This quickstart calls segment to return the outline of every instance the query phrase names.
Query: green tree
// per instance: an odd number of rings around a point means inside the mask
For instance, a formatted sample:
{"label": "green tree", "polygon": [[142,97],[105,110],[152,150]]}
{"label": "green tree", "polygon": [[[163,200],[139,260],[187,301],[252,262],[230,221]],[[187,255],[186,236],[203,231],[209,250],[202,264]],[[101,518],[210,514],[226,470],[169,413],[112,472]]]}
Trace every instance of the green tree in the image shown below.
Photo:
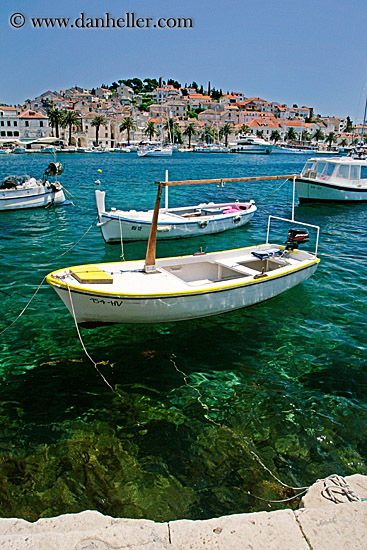
{"label": "green tree", "polygon": [[277,143],[281,138],[281,136],[278,130],[273,130],[270,139],[275,143]]}
{"label": "green tree", "polygon": [[48,116],[51,125],[52,131],[55,127],[56,138],[59,138],[59,125],[60,127],[64,116],[64,114],[60,109],[56,108],[52,108],[49,113]]}
{"label": "green tree", "polygon": [[334,132],[330,132],[326,137],[326,138],[325,142],[329,144],[329,148],[331,148],[332,144],[335,143],[336,143],[336,136]]}
{"label": "green tree", "polygon": [[239,130],[238,133],[238,134],[242,134],[247,135],[249,132],[250,134],[250,129],[246,124],[242,124],[242,125]]}
{"label": "green tree", "polygon": [[186,127],[183,133],[186,136],[188,136],[189,142],[189,148],[191,148],[191,139],[192,137],[197,135],[197,132],[193,124],[192,123],[187,126]]}
{"label": "green tree", "polygon": [[204,130],[201,135],[201,140],[206,142],[207,144],[212,143],[214,142],[215,138],[215,132],[214,128],[209,126],[206,124],[205,123]]}
{"label": "green tree", "polygon": [[352,132],[353,125],[351,120],[349,116],[347,116],[347,120],[346,127],[345,131],[348,133]]}
{"label": "green tree", "polygon": [[101,115],[98,115],[92,120],[91,125],[92,126],[96,128],[96,135],[95,146],[98,147],[99,143],[99,132],[100,126],[105,126],[107,125],[107,121],[106,118]]}
{"label": "green tree", "polygon": [[125,131],[127,132],[127,136],[128,144],[130,144],[130,132],[134,130],[135,129],[135,125],[133,120],[132,117],[126,117],[122,122],[119,129],[120,129],[121,132]]}
{"label": "green tree", "polygon": [[230,124],[226,123],[220,130],[219,135],[221,139],[224,135],[225,141],[225,147],[229,146],[228,145],[228,137],[232,132],[232,128]]}
{"label": "green tree", "polygon": [[293,127],[290,127],[286,133],[285,138],[288,141],[295,141],[297,137],[295,131]]}
{"label": "green tree", "polygon": [[72,143],[72,128],[79,129],[81,126],[80,121],[76,113],[72,111],[64,111],[64,115],[62,119],[61,125],[64,129],[65,128],[69,127],[69,132],[68,145],[70,146]]}
{"label": "green tree", "polygon": [[149,136],[150,141],[151,141],[153,137],[157,132],[153,121],[149,121],[146,126],[144,130],[144,134]]}
{"label": "green tree", "polygon": [[305,141],[310,141],[311,139],[309,132],[306,130],[305,129],[302,133],[302,140]]}
{"label": "green tree", "polygon": [[340,146],[343,147],[347,147],[348,143],[346,139],[344,137],[339,143]]}
{"label": "green tree", "polygon": [[263,131],[264,130],[257,130],[256,132],[256,136],[262,138],[264,138]]}
{"label": "green tree", "polygon": [[190,118],[193,118],[198,119],[198,112],[197,114],[194,110],[190,110],[187,112],[187,116]]}
{"label": "green tree", "polygon": [[324,135],[321,129],[317,129],[314,133],[312,137],[312,139],[316,140],[317,144],[319,141],[324,139]]}

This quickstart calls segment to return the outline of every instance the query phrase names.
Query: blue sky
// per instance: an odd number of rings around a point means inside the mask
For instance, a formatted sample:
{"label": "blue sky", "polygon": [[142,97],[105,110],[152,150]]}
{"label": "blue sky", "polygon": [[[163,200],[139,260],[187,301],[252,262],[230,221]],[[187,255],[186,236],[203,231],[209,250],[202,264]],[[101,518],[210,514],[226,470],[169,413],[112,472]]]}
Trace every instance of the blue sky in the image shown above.
{"label": "blue sky", "polygon": [[[0,102],[14,104],[49,90],[57,90],[75,85],[92,87],[131,77],[154,77],[173,78],[184,84],[192,81],[229,91],[243,91],[247,97],[257,96],[272,101],[313,107],[315,114],[349,116],[355,121],[362,119],[367,91],[367,35],[365,31],[367,18],[367,0],[361,0],[250,0],[153,0],[1,0],[0,13],[1,20],[0,41],[2,56]],[[33,29],[30,22],[30,17],[78,17],[82,11],[86,17],[101,17],[107,12],[116,19],[128,12],[135,12],[137,17],[192,17],[195,27],[187,29]],[[13,29],[8,20],[14,12],[23,13],[26,19],[24,28]]]}

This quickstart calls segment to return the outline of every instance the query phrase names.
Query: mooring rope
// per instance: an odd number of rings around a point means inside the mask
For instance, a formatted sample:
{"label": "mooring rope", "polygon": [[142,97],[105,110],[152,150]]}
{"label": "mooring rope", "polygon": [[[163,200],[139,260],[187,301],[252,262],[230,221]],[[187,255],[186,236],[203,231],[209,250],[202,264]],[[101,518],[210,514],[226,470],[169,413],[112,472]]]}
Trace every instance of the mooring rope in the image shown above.
{"label": "mooring rope", "polygon": [[37,289],[34,293],[31,298],[23,309],[13,322],[10,323],[10,325],[0,332],[0,336],[7,331],[10,327],[14,325],[23,314],[26,310],[38,292],[43,284],[46,278],[46,276],[45,276],[42,281],[39,285]]}
{"label": "mooring rope", "polygon": [[[186,386],[195,391],[198,395],[197,400],[206,412],[204,416],[209,422],[217,426],[230,433],[232,437],[236,439],[242,448],[250,454],[262,467],[266,471],[280,484],[284,487],[296,491],[302,491],[288,500],[291,500],[305,493],[309,488],[309,486],[305,487],[293,487],[281,481],[263,462],[255,451],[251,447],[250,442],[238,435],[229,427],[212,419],[209,415],[210,409],[203,401],[201,392],[194,386],[188,382],[189,376],[180,369],[178,367],[175,361],[176,358],[173,354],[169,359],[176,371],[180,373],[183,377],[184,382]],[[245,448],[242,442],[242,438],[246,444]],[[261,499],[261,497],[257,497],[248,492],[252,496]],[[284,502],[282,501],[269,501],[267,502]]]}

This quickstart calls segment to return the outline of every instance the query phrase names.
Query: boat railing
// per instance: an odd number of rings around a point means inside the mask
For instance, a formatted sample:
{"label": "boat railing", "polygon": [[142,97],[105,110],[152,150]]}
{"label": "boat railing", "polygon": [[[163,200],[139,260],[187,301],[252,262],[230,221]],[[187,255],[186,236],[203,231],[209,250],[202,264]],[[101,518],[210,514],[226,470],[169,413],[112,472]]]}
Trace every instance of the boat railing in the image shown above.
{"label": "boat railing", "polygon": [[268,224],[266,240],[266,244],[269,244],[270,227],[271,223],[271,219],[277,220],[290,223],[293,224],[302,225],[302,227],[309,227],[315,229],[316,229],[316,234],[315,251],[309,253],[313,254],[312,253],[317,257],[317,255],[319,240],[320,227],[318,226],[302,222],[297,221],[293,219],[288,219],[270,215],[268,219]]}

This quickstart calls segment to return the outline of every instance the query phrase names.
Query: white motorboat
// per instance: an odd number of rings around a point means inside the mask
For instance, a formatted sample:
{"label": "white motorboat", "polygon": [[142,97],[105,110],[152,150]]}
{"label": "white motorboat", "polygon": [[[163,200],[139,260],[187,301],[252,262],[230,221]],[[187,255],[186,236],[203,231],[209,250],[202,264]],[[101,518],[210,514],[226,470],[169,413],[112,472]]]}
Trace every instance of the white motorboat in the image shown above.
{"label": "white motorboat", "polygon": [[236,146],[231,148],[230,151],[232,153],[237,153],[260,154],[270,154],[273,149],[273,145],[272,145],[264,139],[260,137],[249,135],[238,135],[237,142]]}
{"label": "white motorboat", "polygon": [[50,163],[44,174],[43,179],[38,179],[28,176],[8,176],[0,183],[0,211],[23,209],[37,207],[44,207],[54,205],[59,205],[65,203],[65,197],[62,186],[59,181],[49,181],[48,177],[55,177],[61,175],[63,171],[63,167],[61,163]]}
{"label": "white motorboat", "polygon": [[[250,221],[257,209],[254,201],[242,202],[237,201],[217,203],[211,202],[190,206],[171,208],[166,207],[159,210],[159,216],[157,224],[157,239],[161,240],[212,234],[242,226]],[[104,240],[108,243],[116,243],[141,240],[148,240],[153,218],[153,210],[145,211],[130,210],[126,211],[113,208],[107,211],[105,207],[105,192],[97,190],[95,192],[99,221],[98,225],[101,230]]]}
{"label": "white motorboat", "polygon": [[23,147],[15,147],[12,152],[15,154],[24,154],[26,151],[27,150]]}
{"label": "white motorboat", "polygon": [[140,157],[165,157],[172,156],[173,150],[172,152],[172,147],[168,146],[161,146],[157,145],[159,146],[151,146],[140,148],[137,151],[137,155]]}
{"label": "white motorboat", "polygon": [[356,158],[352,152],[351,156],[345,157],[314,157],[308,160],[303,169],[300,176],[296,177],[296,190],[300,202],[325,201],[336,201],[340,202],[351,201],[367,201],[367,161],[362,158]]}
{"label": "white motorboat", "polygon": [[227,153],[229,152],[228,148],[227,148],[223,146],[212,144],[207,144],[209,145],[205,145],[195,146],[193,152],[198,153]]}
{"label": "white motorboat", "polygon": [[307,146],[296,145],[284,144],[281,144],[274,146],[271,153],[280,154],[316,154],[317,152],[317,147]]}
{"label": "white motorboat", "polygon": [[[269,243],[271,218],[301,225],[293,220],[270,217],[266,242],[256,246],[210,253],[201,252],[188,256],[155,259],[155,252],[160,200],[163,186],[178,182],[158,182],[158,190],[150,236],[145,260],[79,266],[57,270],[47,275],[47,280],[68,308],[76,323],[88,326],[110,323],[151,323],[177,321],[217,315],[256,304],[276,296],[304,281],[314,273],[318,265],[317,251],[319,228],[305,223],[317,231],[315,252],[300,251],[297,246],[310,240],[306,229],[289,229],[286,243],[282,245]],[[237,178],[223,181],[245,181],[252,178]]]}

